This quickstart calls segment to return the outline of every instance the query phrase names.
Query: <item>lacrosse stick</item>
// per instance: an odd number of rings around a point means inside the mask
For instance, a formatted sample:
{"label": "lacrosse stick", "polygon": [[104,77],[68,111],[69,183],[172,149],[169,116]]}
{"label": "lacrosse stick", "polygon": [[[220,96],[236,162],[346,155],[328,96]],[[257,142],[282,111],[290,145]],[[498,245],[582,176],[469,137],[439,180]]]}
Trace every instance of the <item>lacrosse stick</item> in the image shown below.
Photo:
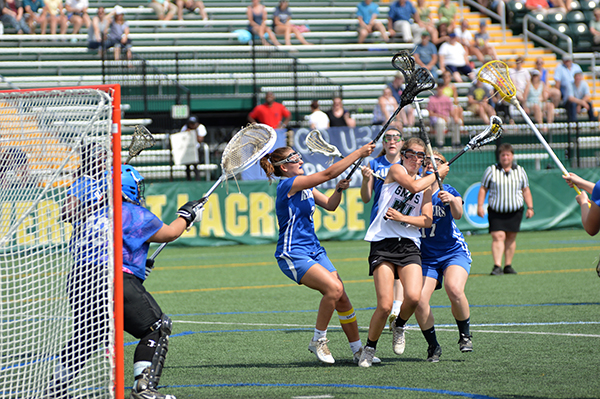
{"label": "lacrosse stick", "polygon": [[[519,111],[549,155],[565,176],[569,176],[568,172],[555,154],[552,149],[522,107],[516,97],[516,88],[510,77],[508,65],[501,60],[494,60],[483,65],[477,75],[477,79],[485,83],[492,85],[500,94],[505,100],[515,106]],[[580,189],[574,185],[575,191],[579,194],[581,193]]]}
{"label": "lacrosse stick", "polygon": [[[344,158],[344,157],[336,146],[326,142],[322,136],[320,130],[313,130],[306,136],[306,144],[308,149],[313,153],[319,153],[326,156],[334,158],[335,157]],[[381,180],[385,180],[385,179],[377,175],[371,170],[371,174],[376,178]]]}
{"label": "lacrosse stick", "polygon": [[144,150],[153,147],[155,143],[155,139],[146,127],[142,125],[136,125],[128,151],[128,156],[124,164],[128,164],[131,160],[133,158],[140,154]]}
{"label": "lacrosse stick", "polygon": [[[200,205],[204,205],[208,200],[208,198],[222,182],[249,168],[253,165],[272,149],[278,136],[274,129],[267,125],[258,123],[251,123],[234,135],[225,148],[221,160],[221,165],[222,173],[219,178],[200,200]],[[151,256],[149,259],[153,261],[168,243],[162,243]]]}
{"label": "lacrosse stick", "polygon": [[490,125],[482,132],[471,138],[464,148],[451,159],[448,163],[449,166],[451,164],[466,152],[470,150],[478,148],[492,141],[496,140],[501,136],[503,131],[502,122],[501,118],[497,116],[491,116],[490,121]]}
{"label": "lacrosse stick", "polygon": [[392,66],[403,74],[405,78],[405,84],[410,78],[415,70],[415,61],[410,52],[406,50],[402,50],[395,54],[392,60]]}
{"label": "lacrosse stick", "polygon": [[[431,74],[428,70],[422,68],[418,68],[413,73],[408,75],[409,77],[406,86],[401,95],[401,100],[400,104],[371,143],[376,143],[387,129],[392,120],[396,117],[400,110],[409,104],[413,102],[414,98],[420,93],[427,90],[431,90],[435,86],[435,82]],[[355,165],[346,178],[346,179],[350,179],[353,174],[359,166],[363,158],[360,158]],[[405,76],[408,74],[403,71]]]}

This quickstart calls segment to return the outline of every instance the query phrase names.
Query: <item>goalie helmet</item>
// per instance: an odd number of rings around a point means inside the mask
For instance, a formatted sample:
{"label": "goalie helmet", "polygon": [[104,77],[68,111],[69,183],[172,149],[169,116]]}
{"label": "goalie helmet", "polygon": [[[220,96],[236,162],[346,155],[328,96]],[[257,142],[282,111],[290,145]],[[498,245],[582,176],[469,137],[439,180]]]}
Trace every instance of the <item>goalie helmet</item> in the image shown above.
{"label": "goalie helmet", "polygon": [[121,174],[122,196],[129,202],[139,205],[143,205],[144,199],[144,178],[136,169],[129,165],[123,164],[121,167]]}

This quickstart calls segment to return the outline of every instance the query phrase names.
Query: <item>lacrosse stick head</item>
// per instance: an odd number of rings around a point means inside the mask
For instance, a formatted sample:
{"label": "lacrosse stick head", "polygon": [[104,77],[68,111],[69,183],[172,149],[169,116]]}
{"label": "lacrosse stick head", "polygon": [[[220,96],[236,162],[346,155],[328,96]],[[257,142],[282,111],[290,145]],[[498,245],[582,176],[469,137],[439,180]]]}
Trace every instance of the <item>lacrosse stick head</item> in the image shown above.
{"label": "lacrosse stick head", "polygon": [[481,133],[472,138],[469,142],[469,146],[473,149],[475,149],[496,140],[501,136],[503,131],[502,122],[501,118],[497,116],[492,116],[490,119],[490,125]]}
{"label": "lacrosse stick head", "polygon": [[402,50],[396,53],[392,59],[392,66],[399,71],[404,75],[405,81],[408,81],[410,77],[414,73],[415,69],[415,63],[414,59],[409,51],[406,50]]}
{"label": "lacrosse stick head", "polygon": [[342,157],[342,155],[337,147],[331,144],[326,142],[322,136],[321,132],[318,130],[313,130],[306,136],[306,145],[309,150],[313,153],[319,153],[331,157]]}
{"label": "lacrosse stick head", "polygon": [[505,101],[512,103],[515,101],[516,92],[516,88],[510,77],[508,65],[502,61],[498,60],[494,60],[483,65],[477,75],[477,79],[482,82],[490,84],[498,91]]}
{"label": "lacrosse stick head", "polygon": [[228,178],[246,169],[261,158],[272,149],[277,139],[277,135],[274,129],[268,125],[257,123],[251,123],[236,133],[228,143],[223,152],[221,162],[222,173]]}
{"label": "lacrosse stick head", "polygon": [[435,80],[432,75],[427,69],[421,68],[417,68],[411,76],[407,82],[406,86],[401,95],[401,101],[400,106],[403,107],[407,105],[412,103],[417,95],[424,91],[431,90],[436,86]]}
{"label": "lacrosse stick head", "polygon": [[133,158],[138,155],[144,150],[153,147],[155,144],[155,139],[146,127],[142,125],[136,125],[128,151],[128,157],[124,164],[127,164]]}

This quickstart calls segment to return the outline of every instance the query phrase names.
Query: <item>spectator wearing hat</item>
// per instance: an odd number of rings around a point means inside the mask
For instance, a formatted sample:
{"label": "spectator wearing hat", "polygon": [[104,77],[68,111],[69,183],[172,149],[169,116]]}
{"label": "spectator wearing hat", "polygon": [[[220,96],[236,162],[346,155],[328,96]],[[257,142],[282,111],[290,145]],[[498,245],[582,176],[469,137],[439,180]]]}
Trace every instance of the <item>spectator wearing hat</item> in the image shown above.
{"label": "spectator wearing hat", "polygon": [[114,47],[114,60],[120,60],[121,51],[125,50],[127,59],[131,61],[132,57],[131,46],[132,48],[131,39],[128,37],[130,32],[128,23],[125,20],[124,11],[123,7],[116,5],[109,17],[111,20],[108,31],[105,49]]}
{"label": "spectator wearing hat", "polygon": [[[525,102],[523,108],[527,114],[532,114],[535,120],[539,125],[543,124],[544,113],[548,124],[553,123],[554,115],[554,107],[553,103],[549,101],[549,94],[546,85],[541,80],[541,73],[536,69],[532,69],[530,73],[531,79],[524,92]],[[541,129],[544,133],[548,131],[547,126],[542,126]]]}
{"label": "spectator wearing hat", "polygon": [[567,52],[562,58],[562,63],[555,68],[554,75],[555,86],[561,91],[560,104],[561,107],[566,108],[566,104],[568,99],[568,95],[571,91],[574,83],[574,74],[582,71],[581,67],[576,63],[574,63],[572,58]]}
{"label": "spectator wearing hat", "polygon": [[498,58],[497,54],[493,46],[489,43],[490,37],[489,33],[487,31],[487,23],[482,20],[479,25],[479,31],[475,33],[474,37],[474,41],[473,52],[480,62],[485,62],[485,56],[489,56],[493,60],[497,60]]}
{"label": "spectator wearing hat", "polygon": [[413,53],[413,57],[416,64],[422,67],[431,71],[434,77],[438,78],[439,71],[437,66],[438,60],[438,52],[436,47],[431,41],[431,37],[428,31],[423,31],[421,35],[421,41],[415,48]]}
{"label": "spectator wearing hat", "polygon": [[520,56],[515,59],[515,67],[510,69],[509,72],[510,77],[516,89],[516,97],[518,101],[522,104],[524,104],[526,99],[524,95],[525,90],[531,81],[531,77],[530,73],[527,69],[523,68],[524,59]]}
{"label": "spectator wearing hat", "polygon": [[470,80],[474,80],[475,76],[469,62],[466,50],[458,40],[455,33],[453,31],[448,35],[449,41],[444,43],[440,46],[438,54],[440,70],[449,70],[452,74],[454,82],[464,82],[460,74],[467,76]]}
{"label": "spectator wearing hat", "polygon": [[[207,131],[204,125],[199,123],[198,117],[194,116],[190,116],[187,121],[185,125],[182,127],[180,132],[188,132],[189,135],[194,137],[195,141],[195,147],[198,154],[198,161],[202,155],[201,152],[201,143],[203,143],[205,138],[207,134]],[[191,174],[192,164],[186,164],[186,176],[187,180],[191,180]],[[195,177],[198,181],[200,177],[198,168],[195,168]]]}
{"label": "spectator wearing hat", "polygon": [[357,4],[357,10],[356,15],[359,23],[358,32],[358,44],[363,43],[367,36],[375,31],[379,31],[383,40],[388,43],[389,39],[389,36],[382,22],[377,19],[379,12],[379,6],[371,0],[364,0]]}

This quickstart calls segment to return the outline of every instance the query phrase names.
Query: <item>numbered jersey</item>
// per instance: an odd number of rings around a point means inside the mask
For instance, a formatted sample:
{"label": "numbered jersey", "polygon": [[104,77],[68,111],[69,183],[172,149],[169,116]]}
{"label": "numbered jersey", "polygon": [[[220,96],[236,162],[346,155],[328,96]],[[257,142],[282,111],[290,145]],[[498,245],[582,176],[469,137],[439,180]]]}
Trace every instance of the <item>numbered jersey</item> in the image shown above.
{"label": "numbered jersey", "polygon": [[321,246],[314,229],[313,215],[315,208],[315,204],[312,189],[307,189],[300,191],[288,198],[288,194],[296,177],[280,180],[277,188],[276,211],[279,228],[279,237],[275,256],[277,257],[283,254],[299,251],[304,253],[317,252]]}
{"label": "numbered jersey", "polygon": [[413,216],[419,216],[421,213],[421,208],[423,200],[423,192],[413,194],[396,182],[382,185],[382,187],[378,206],[379,208],[377,215],[369,227],[364,240],[373,242],[382,240],[386,238],[408,238],[414,241],[417,246],[420,246],[420,238],[421,234],[418,227],[402,222],[383,219],[389,207],[393,208],[406,215]]}
{"label": "numbered jersey", "polygon": [[[470,253],[466,242],[463,235],[456,225],[453,217],[451,213],[450,205],[445,205],[438,196],[439,190],[432,194],[433,219],[431,228],[421,228],[421,251],[423,264],[427,264],[430,260],[434,261],[450,254],[455,254],[461,251],[470,258]],[[457,190],[450,185],[444,184],[444,190],[456,197],[461,197]]]}

